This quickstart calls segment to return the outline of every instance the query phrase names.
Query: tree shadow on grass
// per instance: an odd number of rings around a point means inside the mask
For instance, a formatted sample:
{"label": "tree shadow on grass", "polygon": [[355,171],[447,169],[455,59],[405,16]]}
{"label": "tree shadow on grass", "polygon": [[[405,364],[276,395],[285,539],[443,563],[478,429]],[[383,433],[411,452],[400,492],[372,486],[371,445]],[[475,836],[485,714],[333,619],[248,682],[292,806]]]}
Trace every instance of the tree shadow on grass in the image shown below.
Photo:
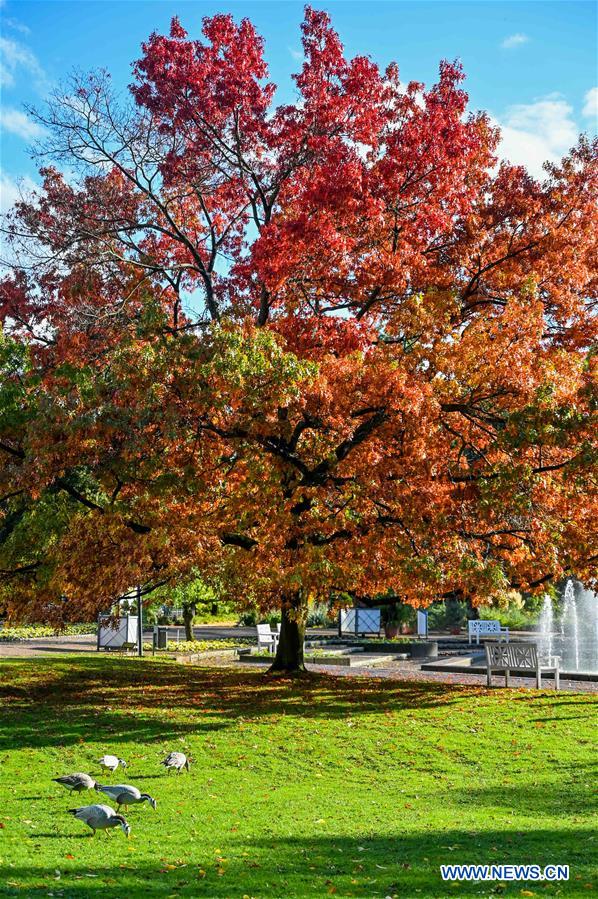
{"label": "tree shadow on grass", "polygon": [[[183,864],[180,859],[168,866],[163,859],[135,861],[116,839],[92,842],[87,836],[79,838],[78,848],[86,841],[100,856],[110,842],[110,857],[104,862],[62,864],[60,884],[55,883],[53,864],[7,868],[5,894],[12,895],[43,896],[58,889],[71,899],[115,899],[126,895],[130,899],[159,896],[206,897],[213,899],[246,895],[269,899],[320,899],[329,895],[360,897],[396,895],[423,899],[491,895],[496,884],[461,881],[457,887],[441,880],[440,864],[553,864],[570,865],[572,882],[541,884],[530,880],[513,883],[502,890],[507,896],[521,895],[521,889],[542,889],[542,895],[590,895],[584,884],[591,873],[592,856],[587,844],[592,832],[590,828],[517,830],[495,826],[481,830],[456,827],[444,830],[426,829],[424,824],[420,829],[399,833],[351,835],[338,834],[283,838],[274,836],[232,841],[225,859],[215,858],[202,847],[190,845]],[[56,838],[56,834],[36,834],[35,839]]]}
{"label": "tree shadow on grass", "polygon": [[508,816],[514,814],[544,818],[557,817],[568,818],[595,815],[598,808],[598,797],[593,783],[583,783],[579,780],[564,778],[557,783],[543,781],[536,785],[532,782],[535,772],[530,768],[529,777],[524,784],[506,784],[487,786],[472,786],[466,790],[452,790],[446,794],[447,803],[462,805],[465,812],[473,807],[488,810],[488,815],[503,815]]}
{"label": "tree shadow on grass", "polygon": [[3,665],[3,681],[0,685],[0,701],[7,726],[0,734],[0,751],[43,746],[67,746],[103,737],[108,745],[134,741],[140,743],[163,742],[166,735],[170,738],[211,732],[229,727],[239,719],[262,719],[277,715],[332,719],[349,717],[371,712],[391,712],[414,709],[446,707],[478,692],[478,688],[424,682],[339,678],[328,675],[314,675],[305,681],[264,678],[261,672],[225,668],[215,669],[155,661],[62,656],[58,659],[35,660],[9,659]]}

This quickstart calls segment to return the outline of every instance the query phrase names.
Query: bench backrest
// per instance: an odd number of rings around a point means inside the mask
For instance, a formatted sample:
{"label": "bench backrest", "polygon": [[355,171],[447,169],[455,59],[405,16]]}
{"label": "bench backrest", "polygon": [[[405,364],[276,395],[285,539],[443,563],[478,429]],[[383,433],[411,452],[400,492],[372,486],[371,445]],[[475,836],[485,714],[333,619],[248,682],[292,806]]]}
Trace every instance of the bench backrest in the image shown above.
{"label": "bench backrest", "polygon": [[499,620],[478,620],[476,619],[468,621],[468,630],[470,634],[500,634],[501,625]]}
{"label": "bench backrest", "polygon": [[488,666],[492,668],[513,669],[523,669],[536,670],[537,664],[537,648],[535,643],[485,643],[486,662]]}
{"label": "bench backrest", "polygon": [[257,631],[258,637],[265,637],[271,639],[273,635],[269,624],[257,624]]}

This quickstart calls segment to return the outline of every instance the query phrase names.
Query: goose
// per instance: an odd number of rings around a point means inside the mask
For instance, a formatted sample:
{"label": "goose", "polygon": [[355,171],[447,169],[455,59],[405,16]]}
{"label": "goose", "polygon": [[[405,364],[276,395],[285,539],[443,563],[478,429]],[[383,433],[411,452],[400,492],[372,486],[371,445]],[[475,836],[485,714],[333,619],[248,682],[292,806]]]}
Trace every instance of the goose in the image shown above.
{"label": "goose", "polygon": [[142,793],[135,786],[127,785],[101,785],[96,783],[95,789],[104,793],[117,803],[117,811],[120,811],[120,807],[140,803],[147,801],[155,811],[157,806],[156,800],[146,793]]}
{"label": "goose", "polygon": [[190,768],[189,761],[184,753],[175,751],[170,753],[160,764],[164,765],[168,770],[175,769],[179,774],[184,767],[188,772]]}
{"label": "goose", "polygon": [[100,765],[104,770],[108,770],[114,772],[118,768],[119,764],[124,768],[128,767],[127,766],[127,762],[122,759],[114,755],[107,754],[98,760]]}
{"label": "goose", "polygon": [[67,775],[52,779],[55,782],[62,785],[67,789],[74,792],[80,792],[91,789],[97,788],[97,782],[90,776],[84,773],[75,773],[73,774]]}
{"label": "goose", "polygon": [[96,830],[107,830],[116,827],[120,827],[128,838],[131,828],[124,817],[116,812],[111,807],[101,804],[94,804],[86,806],[68,810],[68,813],[89,826],[92,830],[95,837]]}

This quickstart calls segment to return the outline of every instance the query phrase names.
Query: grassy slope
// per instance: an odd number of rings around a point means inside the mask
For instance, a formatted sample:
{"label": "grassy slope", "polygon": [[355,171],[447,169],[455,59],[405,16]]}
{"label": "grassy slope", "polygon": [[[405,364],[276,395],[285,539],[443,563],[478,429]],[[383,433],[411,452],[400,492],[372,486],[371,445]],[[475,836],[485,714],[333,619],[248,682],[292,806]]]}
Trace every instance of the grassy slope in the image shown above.
{"label": "grassy slope", "polygon": [[[590,696],[319,677],[307,685],[265,681],[261,671],[211,670],[150,660],[62,657],[58,659],[4,660],[0,669],[3,728],[0,733],[0,855],[4,877],[0,884],[0,895],[84,897],[218,897],[271,899],[337,896],[389,897],[491,896],[496,884],[443,885],[437,869],[441,862],[497,862],[570,863],[573,880],[557,885],[509,884],[502,895],[591,895],[598,842],[591,815],[591,797],[595,790],[595,702]],[[67,808],[96,801],[97,793],[73,796],[49,781],[52,776],[82,770],[100,775],[95,760],[108,751],[128,759],[129,769],[105,780],[138,784],[158,799],[157,813],[144,804],[127,813],[133,829],[129,842],[120,831],[92,838],[87,828],[64,813]],[[194,760],[190,774],[168,776],[157,762],[171,749],[184,749]]]}

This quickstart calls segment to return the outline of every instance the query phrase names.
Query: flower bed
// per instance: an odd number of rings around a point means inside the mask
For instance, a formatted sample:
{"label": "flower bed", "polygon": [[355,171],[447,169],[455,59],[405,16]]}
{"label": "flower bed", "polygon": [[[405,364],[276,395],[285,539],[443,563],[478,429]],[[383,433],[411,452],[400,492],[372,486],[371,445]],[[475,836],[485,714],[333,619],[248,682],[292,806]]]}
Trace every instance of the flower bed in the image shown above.
{"label": "flower bed", "polygon": [[7,626],[0,628],[0,642],[16,642],[55,636],[90,635],[96,633],[96,624],[70,624],[60,628],[56,628],[45,625]]}
{"label": "flower bed", "polygon": [[[226,639],[222,640],[211,640],[177,641],[169,640],[165,649],[156,649],[156,653],[198,653],[217,652],[221,650],[227,650],[236,649],[251,643],[251,641],[245,640],[239,640]],[[144,649],[151,652],[153,648],[151,643],[144,643]]]}

